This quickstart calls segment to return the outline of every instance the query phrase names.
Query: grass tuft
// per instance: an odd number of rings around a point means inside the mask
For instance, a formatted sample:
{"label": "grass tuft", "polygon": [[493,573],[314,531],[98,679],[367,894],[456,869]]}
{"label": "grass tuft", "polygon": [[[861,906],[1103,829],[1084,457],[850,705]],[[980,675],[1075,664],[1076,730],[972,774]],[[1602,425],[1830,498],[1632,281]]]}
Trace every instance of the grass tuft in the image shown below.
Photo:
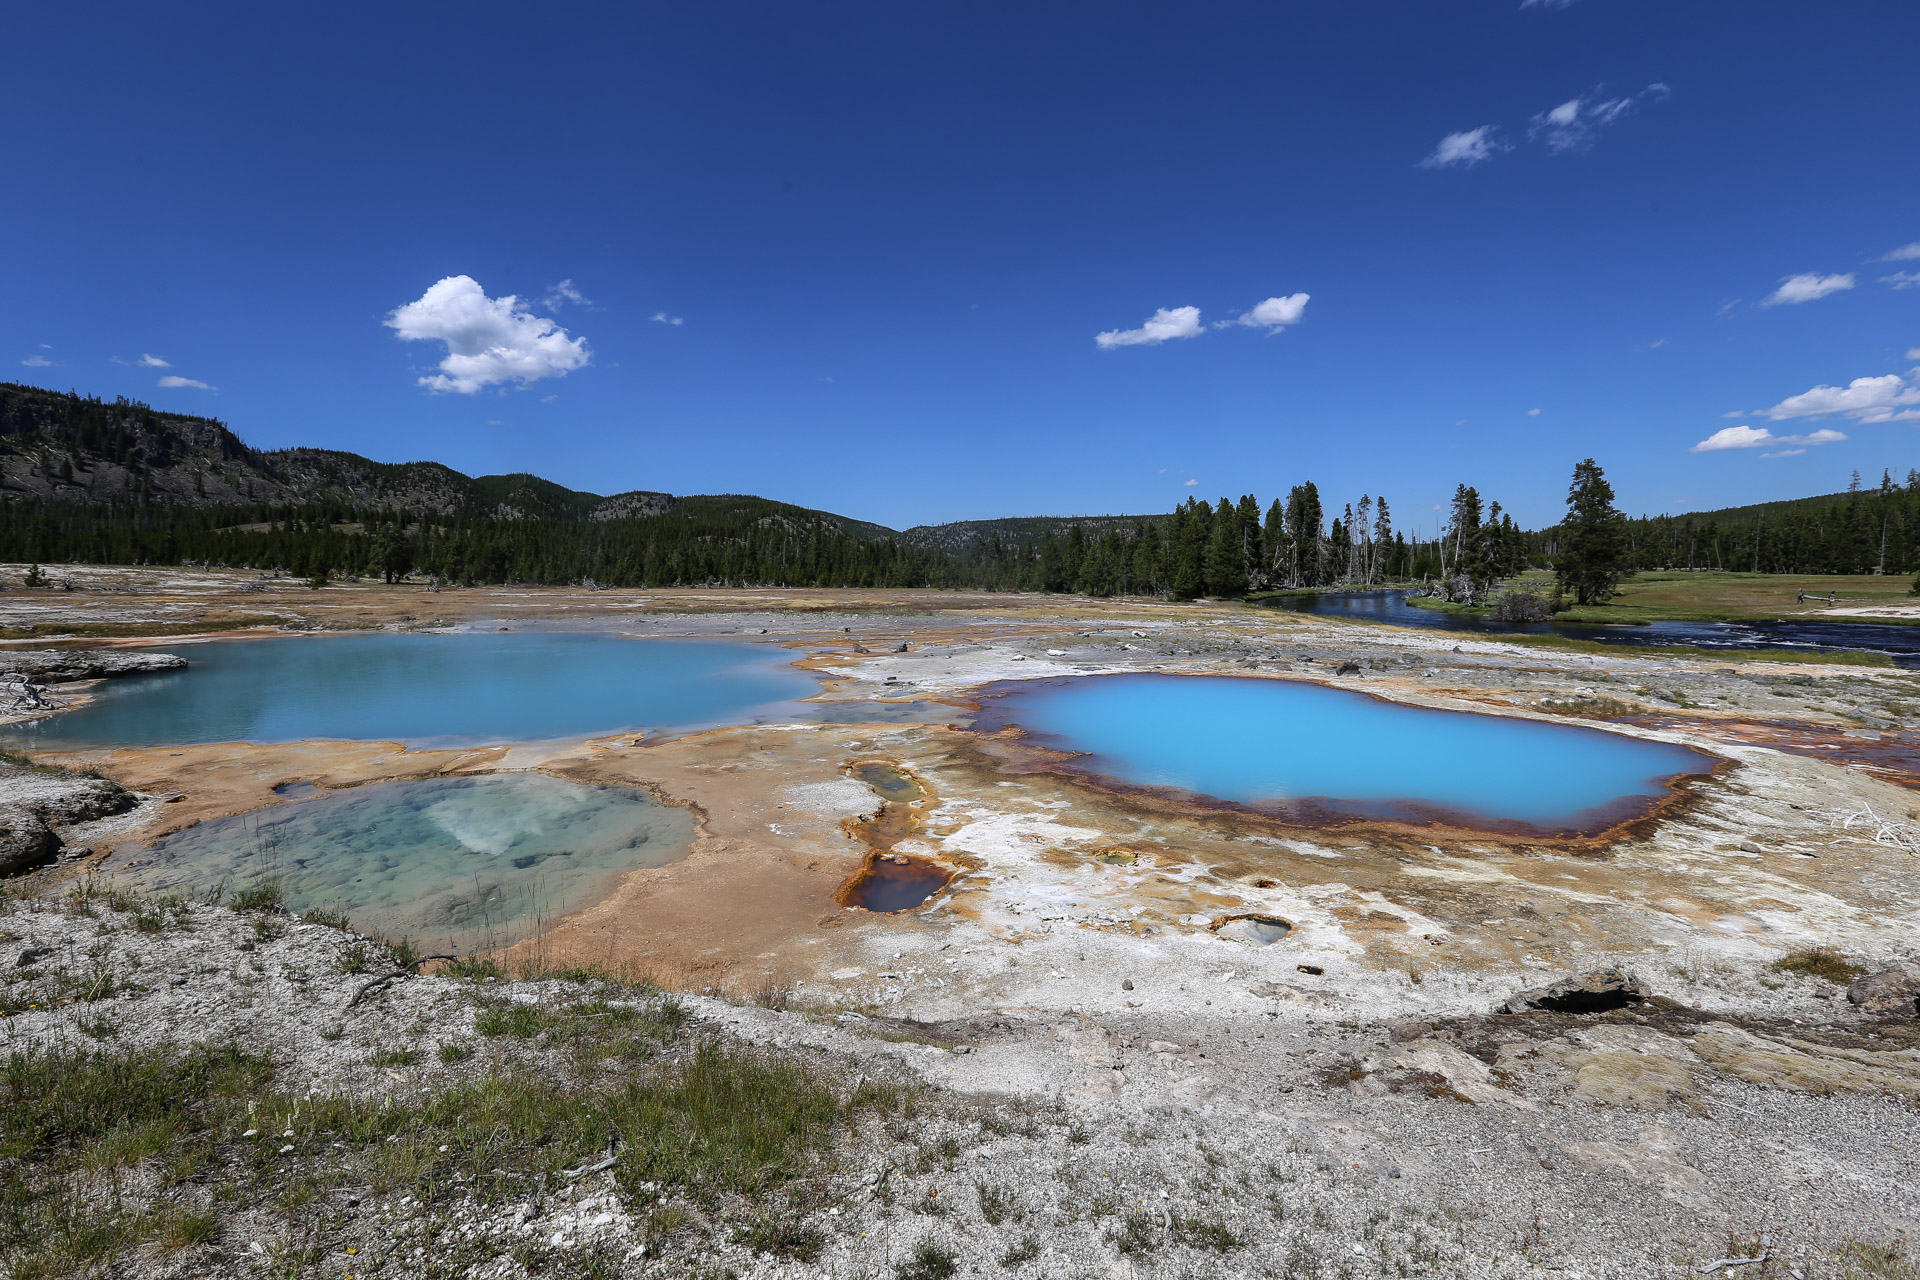
{"label": "grass tuft", "polygon": [[269,879],[261,882],[232,895],[227,903],[236,911],[278,912],[286,909],[283,889],[278,881]]}
{"label": "grass tuft", "polygon": [[795,1218],[773,1214],[764,1214],[754,1218],[734,1234],[734,1241],[762,1254],[792,1259],[809,1264],[817,1260],[827,1244],[827,1235],[821,1228],[804,1223]]}
{"label": "grass tuft", "polygon": [[1847,961],[1841,953],[1826,947],[1814,947],[1791,953],[1774,962],[1772,967],[1779,971],[1821,978],[1839,985],[1846,985],[1866,972],[1865,968]]}
{"label": "grass tuft", "polygon": [[909,1259],[896,1267],[897,1280],[949,1280],[959,1272],[958,1256],[951,1248],[928,1241],[924,1241],[918,1245]]}

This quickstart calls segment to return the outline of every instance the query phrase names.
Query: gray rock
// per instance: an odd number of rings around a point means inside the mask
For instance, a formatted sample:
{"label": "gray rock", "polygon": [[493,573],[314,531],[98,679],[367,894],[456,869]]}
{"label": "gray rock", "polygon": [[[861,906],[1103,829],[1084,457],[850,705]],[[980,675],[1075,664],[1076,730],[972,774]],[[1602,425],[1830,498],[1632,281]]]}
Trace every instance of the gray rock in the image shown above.
{"label": "gray rock", "polygon": [[0,877],[22,874],[54,860],[62,846],[60,840],[38,813],[25,806],[16,805],[0,807]]}
{"label": "gray rock", "polygon": [[1862,976],[1850,983],[1847,994],[1849,1001],[1867,1014],[1920,1016],[1920,973],[1909,966],[1901,966]]}
{"label": "gray rock", "polygon": [[1336,670],[1337,675],[1359,674],[1362,669],[1359,663],[1349,660],[1341,663]]}
{"label": "gray rock", "polygon": [[40,682],[59,682],[118,677],[138,674],[185,669],[189,664],[177,655],[139,650],[39,650],[0,653],[0,673],[18,673]]}
{"label": "gray rock", "polygon": [[0,876],[16,875],[54,860],[61,851],[62,841],[52,828],[57,825],[88,822],[126,811],[138,805],[138,797],[112,781],[58,769],[0,762]]}
{"label": "gray rock", "polygon": [[1642,1003],[1651,998],[1651,989],[1638,977],[1618,970],[1600,970],[1563,979],[1547,987],[1522,991],[1510,997],[1501,1008],[1503,1012],[1514,1014],[1536,1011],[1547,1011],[1578,1014],[1600,1012]]}

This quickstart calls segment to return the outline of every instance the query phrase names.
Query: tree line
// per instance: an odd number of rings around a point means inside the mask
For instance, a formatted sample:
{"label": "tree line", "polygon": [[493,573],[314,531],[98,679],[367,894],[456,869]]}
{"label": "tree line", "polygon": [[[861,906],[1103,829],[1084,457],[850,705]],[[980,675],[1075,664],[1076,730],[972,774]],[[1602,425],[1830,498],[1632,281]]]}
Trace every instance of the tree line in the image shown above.
{"label": "tree line", "polygon": [[[1864,485],[1857,471],[1847,492],[1721,512],[1633,519],[1626,522],[1630,561],[1636,569],[1684,569],[1813,574],[1906,574],[1920,568],[1920,470],[1908,471],[1904,484],[1885,471],[1877,487]],[[1550,529],[1543,547],[1550,555],[1555,547]]]}
{"label": "tree line", "polygon": [[1211,503],[1194,497],[1164,517],[1008,537],[997,531],[955,552],[861,532],[826,514],[753,497],[683,498],[665,513],[611,519],[521,518],[364,508],[344,502],[196,507],[132,499],[93,503],[40,499],[0,502],[0,557],[13,562],[224,566],[321,580],[350,575],[480,586],[509,583],[618,586],[915,587],[1192,598],[1417,582],[1450,602],[1488,604],[1501,582],[1528,568],[1550,568],[1581,604],[1603,601],[1636,569],[1681,567],[1811,572],[1905,571],[1920,551],[1920,475],[1834,500],[1774,505],[1745,523],[1704,517],[1627,520],[1618,512],[1601,469],[1590,459],[1576,466],[1564,520],[1532,533],[1470,485],[1457,486],[1443,527],[1429,538],[1396,527],[1386,499],[1364,494],[1331,516],[1315,483],[1303,482],[1264,506],[1252,493]]}

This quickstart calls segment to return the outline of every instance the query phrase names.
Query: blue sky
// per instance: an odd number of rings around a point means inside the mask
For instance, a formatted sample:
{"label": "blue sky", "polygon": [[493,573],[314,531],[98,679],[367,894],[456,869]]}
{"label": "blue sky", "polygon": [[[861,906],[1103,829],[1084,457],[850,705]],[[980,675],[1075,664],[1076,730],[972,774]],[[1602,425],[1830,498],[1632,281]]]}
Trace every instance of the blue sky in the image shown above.
{"label": "blue sky", "polygon": [[1920,9],[1909,0],[1462,0],[1361,4],[887,4],[151,6],[78,3],[13,10],[0,101],[8,123],[10,191],[0,202],[0,377],[220,416],[257,447],[310,444],[488,472],[529,470],[580,489],[759,493],[895,525],[1014,514],[1166,510],[1190,494],[1269,496],[1311,478],[1334,503],[1384,492],[1403,525],[1423,521],[1464,480],[1535,525],[1556,519],[1573,462],[1599,458],[1629,511],[1676,511],[1840,489],[1851,472],[1920,467],[1920,165],[1915,165]]}

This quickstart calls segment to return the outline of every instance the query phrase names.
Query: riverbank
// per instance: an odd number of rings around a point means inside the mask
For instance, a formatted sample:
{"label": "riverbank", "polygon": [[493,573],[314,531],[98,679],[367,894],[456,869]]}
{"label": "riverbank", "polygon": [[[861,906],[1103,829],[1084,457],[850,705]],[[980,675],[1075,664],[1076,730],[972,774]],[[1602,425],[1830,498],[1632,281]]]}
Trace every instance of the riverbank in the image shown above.
{"label": "riverbank", "polygon": [[[1850,618],[1896,624],[1915,622],[1915,606],[1908,577],[1892,575],[1790,575],[1662,571],[1647,571],[1622,581],[1617,595],[1605,605],[1574,606],[1555,616],[1558,621],[1600,624],[1641,624],[1658,621],[1711,622],[1758,622],[1818,619],[1838,622]],[[1551,576],[1543,574],[1524,577],[1519,582],[1551,591]],[[1836,604],[1826,602],[1831,593]]]}

